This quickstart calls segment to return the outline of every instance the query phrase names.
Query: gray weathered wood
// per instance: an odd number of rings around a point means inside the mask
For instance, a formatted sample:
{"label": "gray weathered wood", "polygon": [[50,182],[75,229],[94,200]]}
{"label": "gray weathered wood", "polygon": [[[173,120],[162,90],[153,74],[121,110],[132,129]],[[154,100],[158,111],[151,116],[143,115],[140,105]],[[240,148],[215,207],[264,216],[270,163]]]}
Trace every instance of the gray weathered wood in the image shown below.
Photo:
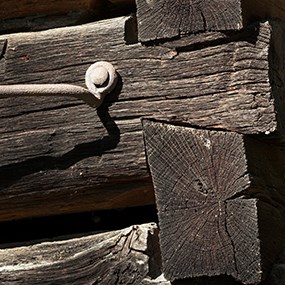
{"label": "gray weathered wood", "polygon": [[20,18],[4,19],[0,19],[0,35],[19,32],[33,31],[37,31],[55,28],[60,27],[64,27],[86,23],[90,17],[86,11],[81,10],[76,12],[74,11],[69,12],[63,15],[38,15],[34,10],[34,16]]}
{"label": "gray weathered wood", "polygon": [[171,284],[161,277],[161,264],[158,241],[158,230],[156,224],[145,224],[143,225],[133,226],[126,229],[78,238],[68,239],[60,241],[44,242],[28,246],[0,249],[0,280],[1,284],[29,284],[33,285],[42,284],[78,284],[102,284],[106,285],[123,284],[156,284],[167,285]]}
{"label": "gray weathered wood", "polygon": [[244,284],[256,284],[262,281],[266,276],[276,258],[285,246],[285,184],[283,179],[285,168],[285,153],[284,148],[271,144],[265,143],[251,137],[231,132],[196,129],[178,126],[143,119],[144,132],[147,156],[154,185],[159,218],[160,234],[160,242],[165,275],[169,280],[182,279],[190,277],[227,275],[233,277]]}
{"label": "gray weathered wood", "polygon": [[245,27],[253,21],[271,17],[279,18],[285,21],[285,3],[281,0],[271,0],[267,1],[259,0],[198,0],[191,1],[183,0],[178,1],[158,0],[136,0],[137,6],[138,28],[139,37],[140,41],[145,42],[152,40],[173,38],[199,32],[214,31],[220,31],[239,30]]}
{"label": "gray weathered wood", "polygon": [[282,130],[282,107],[275,108],[275,100],[283,100],[284,68],[282,62],[284,47],[284,26],[266,22],[251,27],[243,33],[224,37],[218,34],[193,37],[176,44],[179,48],[168,46],[157,46],[147,47],[140,44],[126,44],[125,39],[133,42],[129,17],[113,19],[78,27],[58,29],[42,32],[2,36],[0,40],[8,39],[4,57],[0,61],[0,84],[48,83],[69,83],[84,86],[84,72],[90,64],[98,60],[108,60],[116,67],[121,78],[114,93],[108,97],[98,112],[75,99],[65,98],[13,98],[0,100],[0,220],[60,213],[149,204],[154,202],[152,185],[145,159],[140,117],[151,116],[208,127],[217,127],[245,133],[269,133]]}
{"label": "gray weathered wood", "polygon": [[225,30],[240,30],[243,26],[242,19],[241,0],[205,0],[199,1],[195,0],[190,2],[186,0],[177,1],[157,0],[136,0],[137,6],[138,28],[140,41],[146,41],[167,38],[198,32]]}

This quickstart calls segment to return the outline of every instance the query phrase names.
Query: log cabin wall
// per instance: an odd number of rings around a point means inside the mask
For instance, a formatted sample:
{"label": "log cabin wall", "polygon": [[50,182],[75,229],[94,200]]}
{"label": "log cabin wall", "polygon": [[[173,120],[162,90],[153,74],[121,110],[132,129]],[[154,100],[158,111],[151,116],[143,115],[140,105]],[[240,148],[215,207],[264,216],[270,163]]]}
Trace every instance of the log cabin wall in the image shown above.
{"label": "log cabin wall", "polygon": [[15,0],[11,1],[0,1],[0,34],[24,31],[34,31],[67,26],[77,25],[89,22],[97,21],[101,19],[124,15],[135,12],[135,2],[131,0],[82,0],[78,1],[74,0],[65,0],[67,1],[54,0],[46,1],[30,0],[18,1]]}
{"label": "log cabin wall", "polygon": [[[120,173],[109,190],[118,197],[114,199],[104,195],[108,193],[108,188],[103,189],[101,199],[99,193],[92,194],[93,198],[101,200],[95,208],[108,209],[112,210],[85,212],[91,210],[96,203],[87,193],[85,201],[74,200],[72,208],[68,211],[69,215],[58,215],[67,212],[60,210],[72,193],[53,199],[58,200],[56,210],[48,200],[48,196],[40,198],[27,212],[24,205],[32,204],[30,200],[25,202],[16,192],[12,195],[20,198],[22,205],[18,204],[20,211],[15,215],[11,215],[1,218],[1,239],[0,276],[1,284],[128,284],[170,284],[161,276],[161,265],[157,226],[153,224],[143,224],[148,221],[156,222],[155,206],[128,208],[137,205],[150,204],[154,202],[151,183],[139,177],[133,182],[128,177],[126,186],[120,183]],[[72,26],[128,14],[135,11],[134,4],[121,1],[48,1],[22,1],[20,6],[17,1],[13,2],[0,1],[0,7],[1,19],[0,30],[3,37],[1,41],[1,84],[4,83],[7,70],[6,60],[10,46],[11,33],[43,30],[65,26]],[[105,122],[110,127],[102,125],[103,134],[101,133],[102,142],[91,139],[89,147],[87,141],[85,152],[95,147],[111,148],[117,144],[117,128],[108,117],[107,110],[103,110],[101,115],[106,117]],[[105,22],[111,24],[113,33],[118,33],[118,38],[123,42],[124,35],[116,19]],[[3,112],[1,132],[9,131],[8,123],[10,114]],[[13,149],[19,154],[14,145],[2,145],[5,139],[1,141],[1,154],[8,153]],[[24,174],[11,169],[7,171],[14,177],[11,181],[16,181]],[[27,127],[33,132],[38,132],[30,124],[35,118],[32,113],[37,114],[36,107],[30,114],[34,119],[28,120]],[[1,173],[1,192],[6,190],[3,167]],[[30,160],[20,156],[15,160],[24,164]],[[34,172],[30,166],[37,161],[30,161],[31,165],[19,168]],[[23,150],[30,143],[17,141]],[[106,30],[103,23],[100,34],[104,37]],[[128,163],[123,162],[127,167],[124,172],[130,177]],[[85,70],[77,79],[83,83]],[[92,117],[97,118],[96,110],[91,110]],[[98,60],[93,51],[90,60]],[[34,219],[22,219],[36,216],[47,217]],[[100,155],[97,149],[90,157]],[[59,109],[55,108],[52,117],[56,116]],[[30,34],[32,43],[34,37],[40,34]],[[24,128],[19,126],[20,133],[26,132]],[[4,103],[2,110],[6,109],[9,113],[10,107],[6,108]],[[40,189],[37,185],[34,189],[36,194]],[[40,151],[46,142],[41,141]],[[33,147],[21,154],[28,154]],[[90,126],[101,121],[96,119]],[[49,209],[46,213],[42,211],[38,209]],[[23,33],[21,38],[25,41],[26,37]],[[96,42],[100,45],[104,38]],[[137,226],[125,227],[136,224],[142,224]],[[108,234],[96,234],[108,231]],[[6,164],[14,165],[7,161],[2,166]],[[105,139],[103,131],[107,130]],[[43,151],[38,162],[42,160]],[[69,30],[63,31],[66,36]],[[26,55],[25,62],[30,60]],[[108,132],[112,133],[108,140]],[[77,214],[78,210],[85,213]],[[58,127],[61,122],[55,122]],[[126,201],[124,206],[120,201]],[[22,66],[25,71],[27,66]],[[12,135],[14,142],[16,137]],[[50,77],[56,78],[55,74]],[[127,194],[128,190],[132,197]],[[54,42],[49,45],[54,46]]]}
{"label": "log cabin wall", "polygon": [[[79,100],[65,97],[37,98],[0,97],[0,150],[0,217],[3,229],[25,223],[24,219],[43,221],[35,218],[94,211],[92,220],[100,219],[102,210],[117,216],[121,209],[136,207],[139,212],[126,212],[136,218],[120,216],[132,224],[121,223],[112,218],[108,230],[115,229],[120,223],[120,230],[98,235],[82,234],[78,237],[21,247],[3,244],[0,253],[1,283],[6,284],[259,284],[283,284],[281,270],[283,261],[275,259],[285,246],[284,223],[283,170],[284,120],[284,45],[285,37],[284,18],[284,4],[280,1],[205,1],[190,3],[186,1],[127,1],[121,0],[56,1],[35,1],[24,0],[19,6],[17,1],[0,1],[0,81],[2,85],[63,83],[84,86],[84,74],[89,65],[98,60],[107,60],[116,67],[119,79],[115,89],[96,111]],[[202,201],[198,194],[219,207],[215,215],[208,218],[204,211],[192,213],[191,203]],[[135,223],[156,221],[155,203],[157,207],[160,229],[160,241],[156,224],[149,224],[121,228]],[[219,240],[210,247],[209,240]],[[52,221],[67,216],[55,216]],[[87,231],[100,229],[92,226]],[[77,214],[84,219],[88,216]],[[238,178],[233,183],[231,177]]]}

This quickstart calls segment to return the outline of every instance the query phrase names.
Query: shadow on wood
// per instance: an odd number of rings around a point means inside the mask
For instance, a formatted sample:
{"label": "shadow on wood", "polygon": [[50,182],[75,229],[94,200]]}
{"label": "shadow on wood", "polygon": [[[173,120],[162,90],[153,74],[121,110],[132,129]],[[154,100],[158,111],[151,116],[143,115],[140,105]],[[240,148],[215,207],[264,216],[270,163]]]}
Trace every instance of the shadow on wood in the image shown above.
{"label": "shadow on wood", "polygon": [[242,283],[235,281],[232,277],[226,276],[221,276],[217,277],[206,277],[194,278],[182,280],[175,281],[171,282],[171,285],[243,285]]}
{"label": "shadow on wood", "polygon": [[51,0],[46,2],[34,0],[22,0],[21,5],[17,5],[18,1],[16,0],[10,0],[9,2],[5,1],[0,1],[0,34],[15,33],[29,31],[34,31],[45,30],[53,28],[84,24],[84,23],[93,22],[108,18],[128,15],[135,12],[135,0],[79,0]]}
{"label": "shadow on wood", "polygon": [[[63,170],[67,169],[78,162],[89,157],[102,156],[105,152],[116,148],[120,141],[120,131],[114,119],[109,115],[109,108],[113,103],[117,101],[123,85],[121,77],[119,76],[117,85],[114,91],[108,96],[108,100],[100,106],[97,111],[98,116],[103,125],[106,129],[108,135],[95,141],[75,145],[72,150],[58,157],[45,155],[25,160],[25,161],[0,167],[0,179],[1,183],[0,187],[0,191],[12,185],[23,177],[40,171],[57,170]],[[25,142],[28,143],[33,144],[33,142]],[[96,112],[95,108],[93,112]]]}
{"label": "shadow on wood", "polygon": [[[113,98],[107,112],[102,109],[98,114],[92,109],[75,99],[63,98],[16,98],[0,100],[0,141],[2,177],[0,199],[0,220],[7,220],[46,215],[143,205],[154,203],[154,193],[146,162],[140,117],[151,117],[210,128],[221,128],[247,134],[272,133],[283,134],[285,119],[282,104],[285,82],[282,61],[284,46],[284,28],[279,22],[256,23],[243,32],[219,36],[215,33],[190,37],[166,46],[144,46],[138,43],[126,44],[126,28],[130,23],[130,17],[123,17],[77,27],[56,29],[42,32],[9,35],[0,37],[3,50],[0,62],[0,84],[49,83],[70,83],[81,86],[84,82],[83,74],[92,61],[108,59],[115,66],[121,76],[122,82],[119,98]],[[107,96],[105,104],[109,105]]]}

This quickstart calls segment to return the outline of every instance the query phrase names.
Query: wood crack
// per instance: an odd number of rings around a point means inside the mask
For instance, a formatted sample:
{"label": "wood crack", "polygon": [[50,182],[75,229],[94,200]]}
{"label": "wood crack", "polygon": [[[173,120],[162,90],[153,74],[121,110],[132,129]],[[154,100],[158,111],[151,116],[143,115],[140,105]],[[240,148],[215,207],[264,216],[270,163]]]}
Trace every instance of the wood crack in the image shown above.
{"label": "wood crack", "polygon": [[45,107],[41,109],[34,110],[24,111],[18,114],[14,114],[9,116],[0,116],[1,119],[6,119],[19,118],[19,120],[22,116],[33,115],[31,114],[42,113],[44,116],[44,112],[53,111],[62,111],[65,109],[71,108],[74,107],[83,106],[86,104],[80,102],[82,101],[76,100],[76,102],[68,103],[64,103],[60,105],[56,106],[49,107]]}
{"label": "wood crack", "polygon": [[5,52],[6,54],[8,44],[8,40],[0,40],[0,60],[5,57]]}
{"label": "wood crack", "polygon": [[[93,235],[80,238],[67,239],[63,241],[47,242],[35,244],[31,246],[26,246],[0,250],[1,262],[0,270],[1,274],[0,278],[0,282],[13,283],[22,282],[35,285],[44,284],[72,284],[76,280],[77,285],[89,284],[121,284],[143,284],[143,279],[153,279],[149,272],[156,270],[155,265],[150,263],[149,260],[155,257],[155,252],[150,252],[149,256],[143,251],[158,246],[158,240],[152,240],[149,244],[149,238],[151,234],[157,236],[157,226],[154,224],[145,224],[120,230]],[[122,245],[123,238],[127,238],[127,242],[126,246],[134,247],[137,249],[133,251],[126,250]]]}
{"label": "wood crack", "polygon": [[229,213],[227,207],[227,201],[228,200],[224,201],[224,210],[225,208],[224,220],[225,230],[227,234],[230,241],[233,253],[234,265],[234,271],[236,272],[229,272],[231,273],[226,272],[227,274],[232,275],[238,278],[239,274],[239,271],[237,265],[237,261],[236,254],[237,254],[234,241],[233,240],[228,228],[228,223],[227,218],[233,213]]}
{"label": "wood crack", "polygon": [[[60,170],[64,170],[84,159],[96,156],[101,156],[102,154],[115,148],[120,140],[120,131],[115,122],[110,116],[107,109],[100,108],[97,111],[99,117],[106,128],[108,135],[94,141],[79,144],[74,146],[74,148],[61,156],[56,157],[50,156],[39,156],[20,162],[2,166],[0,168],[1,175],[0,179],[2,182],[0,188],[3,189],[12,185],[18,180],[25,176],[27,176],[42,171],[53,170],[57,169]],[[13,179],[9,181],[8,177],[13,177]]]}
{"label": "wood crack", "polygon": [[[144,119],[143,125],[147,157],[154,185],[160,228],[160,236],[162,256],[164,264],[164,273],[169,280],[181,279],[189,277],[229,275],[245,284],[257,284],[269,270],[269,265],[279,253],[284,243],[283,218],[285,210],[282,206],[284,185],[284,150],[255,139],[251,136],[236,133],[197,128],[184,127],[152,120]],[[277,238],[274,242],[270,233],[271,223],[274,223],[274,230]],[[281,202],[275,205],[274,200]]]}
{"label": "wood crack", "polygon": [[[228,42],[234,39],[233,33],[215,33],[199,34],[189,37],[182,37],[177,44],[173,41],[174,46],[192,46],[198,43],[202,48],[194,52],[181,52],[171,60],[163,59],[163,55],[174,48],[159,46],[150,47],[139,44],[125,45],[125,24],[129,17],[123,17],[70,28],[59,29],[39,33],[10,35],[5,59],[1,61],[7,70],[1,84],[36,83],[45,83],[53,77],[59,82],[81,82],[82,67],[96,58],[107,59],[116,65],[120,77],[120,81],[114,93],[108,97],[102,106],[108,107],[109,111],[98,118],[96,113],[83,105],[69,106],[64,101],[50,100],[31,100],[29,105],[25,100],[0,100],[2,121],[0,125],[3,135],[0,139],[2,151],[0,168],[2,189],[6,196],[0,201],[1,211],[0,219],[15,218],[42,212],[57,214],[69,211],[94,210],[99,204],[120,207],[120,202],[131,195],[135,206],[141,203],[153,203],[153,191],[146,165],[141,129],[140,117],[152,117],[163,120],[169,120],[178,125],[193,126],[215,130],[230,130],[248,134],[271,133],[278,129],[279,117],[271,99],[276,97],[276,93],[269,82],[272,65],[278,70],[281,60],[273,61],[270,48],[275,45],[277,40],[282,44],[284,37],[274,36],[275,24],[268,22],[254,24],[236,38],[236,43],[225,43],[222,47],[218,45],[213,48],[204,49],[202,45],[228,36]],[[114,193],[109,186],[117,184],[116,193],[120,192],[115,202],[103,200],[103,193]],[[46,206],[46,196],[53,200],[54,208],[40,207],[39,202]],[[56,193],[61,197],[67,196],[70,198],[55,201],[50,193]],[[25,211],[16,210],[15,206],[25,203]],[[20,193],[22,198],[17,200],[13,193]],[[71,67],[64,70],[52,70],[65,66]],[[29,62],[22,59],[24,54],[29,56]],[[56,109],[61,105],[67,106],[63,110]],[[134,180],[143,181],[140,185]],[[143,188],[147,187],[147,196]],[[12,205],[8,210],[7,204]]]}

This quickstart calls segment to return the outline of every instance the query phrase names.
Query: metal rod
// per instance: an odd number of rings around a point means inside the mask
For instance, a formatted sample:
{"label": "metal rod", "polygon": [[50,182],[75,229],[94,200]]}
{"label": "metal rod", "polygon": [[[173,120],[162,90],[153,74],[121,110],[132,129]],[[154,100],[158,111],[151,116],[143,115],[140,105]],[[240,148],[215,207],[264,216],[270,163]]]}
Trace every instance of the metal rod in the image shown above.
{"label": "metal rod", "polygon": [[90,106],[96,108],[98,108],[102,102],[106,94],[110,93],[115,87],[117,82],[117,75],[115,69],[112,64],[104,61],[99,61],[90,66],[87,70],[85,76],[85,81],[87,89],[79,86],[68,84],[26,84],[4,85],[0,85],[0,98],[9,98],[17,96],[69,96],[77,98],[82,100]]}

